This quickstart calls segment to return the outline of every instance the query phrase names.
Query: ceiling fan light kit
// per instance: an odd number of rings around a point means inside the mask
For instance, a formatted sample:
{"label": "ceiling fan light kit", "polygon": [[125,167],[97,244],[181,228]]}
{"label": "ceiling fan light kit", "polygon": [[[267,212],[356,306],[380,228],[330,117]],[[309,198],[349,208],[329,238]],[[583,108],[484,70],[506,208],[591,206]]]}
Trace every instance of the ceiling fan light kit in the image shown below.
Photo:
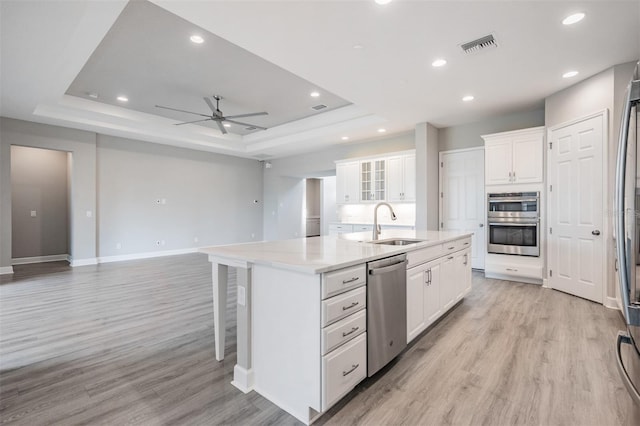
{"label": "ceiling fan light kit", "polygon": [[252,124],[237,121],[234,119],[257,116],[268,115],[268,112],[258,112],[234,115],[230,116],[225,116],[219,108],[219,103],[223,98],[218,95],[213,95],[213,99],[216,101],[215,106],[212,100],[208,97],[203,98],[206,103],[212,111],[211,115],[194,112],[160,105],[154,105],[158,108],[187,113],[207,118],[179,123],[174,124],[179,125],[190,124],[208,121],[214,121],[217,125],[222,134],[227,134],[228,133],[223,123],[225,122],[239,125],[252,130],[258,129],[261,130],[266,130],[268,128]]}

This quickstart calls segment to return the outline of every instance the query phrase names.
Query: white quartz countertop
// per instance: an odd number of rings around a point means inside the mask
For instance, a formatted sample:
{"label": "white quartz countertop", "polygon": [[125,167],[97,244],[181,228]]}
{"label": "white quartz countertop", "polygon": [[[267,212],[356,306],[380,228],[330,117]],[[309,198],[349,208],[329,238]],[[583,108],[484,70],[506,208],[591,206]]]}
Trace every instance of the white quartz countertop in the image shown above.
{"label": "white quartz countertop", "polygon": [[396,246],[370,243],[372,236],[370,232],[351,233],[333,236],[325,236],[218,246],[200,248],[200,252],[208,254],[210,261],[230,265],[260,264],[312,274],[322,273],[424,248],[469,236],[469,232],[442,231],[383,230],[378,240],[399,238],[424,240],[424,241],[404,246]]}

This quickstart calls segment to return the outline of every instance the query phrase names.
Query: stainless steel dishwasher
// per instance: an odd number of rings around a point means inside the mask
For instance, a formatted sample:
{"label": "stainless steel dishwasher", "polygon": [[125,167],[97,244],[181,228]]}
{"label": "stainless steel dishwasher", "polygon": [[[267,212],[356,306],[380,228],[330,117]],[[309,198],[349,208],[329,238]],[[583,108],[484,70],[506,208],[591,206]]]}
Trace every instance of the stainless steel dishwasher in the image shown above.
{"label": "stainless steel dishwasher", "polygon": [[369,378],[373,375],[399,354],[407,346],[406,315],[407,306],[406,295],[406,255],[402,254],[368,263],[367,298],[367,370]]}

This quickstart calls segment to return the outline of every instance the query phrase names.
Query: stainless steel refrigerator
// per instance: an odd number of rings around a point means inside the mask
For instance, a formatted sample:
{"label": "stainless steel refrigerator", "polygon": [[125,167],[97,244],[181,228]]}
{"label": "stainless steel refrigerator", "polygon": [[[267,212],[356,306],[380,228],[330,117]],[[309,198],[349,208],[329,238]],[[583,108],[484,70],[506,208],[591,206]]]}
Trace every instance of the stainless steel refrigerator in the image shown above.
{"label": "stainless steel refrigerator", "polygon": [[638,133],[640,95],[639,64],[627,89],[622,115],[617,157],[615,193],[615,218],[616,252],[620,297],[627,329],[618,333],[616,346],[618,370],[631,398],[631,409],[628,415],[629,424],[640,425],[640,252],[640,150],[638,144]]}

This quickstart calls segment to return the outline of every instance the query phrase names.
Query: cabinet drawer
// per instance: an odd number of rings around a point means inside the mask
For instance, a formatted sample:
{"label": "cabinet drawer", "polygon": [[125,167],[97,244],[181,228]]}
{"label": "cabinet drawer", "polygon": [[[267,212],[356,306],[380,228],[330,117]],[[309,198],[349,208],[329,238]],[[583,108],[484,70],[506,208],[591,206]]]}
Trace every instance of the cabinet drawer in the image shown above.
{"label": "cabinet drawer", "polygon": [[352,225],[353,229],[353,232],[359,232],[372,231],[373,229],[373,225]]}
{"label": "cabinet drawer", "polygon": [[329,232],[332,234],[350,233],[354,231],[352,225],[340,224],[330,224],[329,227]]}
{"label": "cabinet drawer", "polygon": [[451,241],[443,243],[444,254],[450,253],[461,250],[466,248],[470,248],[471,244],[471,237],[462,239]]}
{"label": "cabinet drawer", "polygon": [[485,274],[498,274],[507,276],[527,278],[542,279],[542,266],[534,265],[516,265],[494,264],[485,265]]}
{"label": "cabinet drawer", "polygon": [[321,302],[322,303],[321,316],[322,322],[321,326],[324,327],[363,309],[366,307],[366,287],[362,287],[337,296],[328,299]]}
{"label": "cabinet drawer", "polygon": [[341,345],[366,331],[366,310],[362,310],[345,318],[327,327],[322,330],[322,337],[321,344],[322,354],[324,355]]}
{"label": "cabinet drawer", "polygon": [[366,333],[364,333],[341,347],[322,358],[322,411],[326,410],[343,396],[351,390],[361,381],[366,377],[367,365],[366,367],[367,353]]}
{"label": "cabinet drawer", "polygon": [[325,299],[328,297],[342,293],[346,291],[366,284],[366,265],[362,264],[357,266],[330,272],[323,274],[322,285],[322,298]]}
{"label": "cabinet drawer", "polygon": [[413,251],[407,253],[407,258],[408,262],[407,267],[408,268],[421,264],[438,257],[444,255],[442,244],[436,244],[438,245],[431,246],[424,249]]}

